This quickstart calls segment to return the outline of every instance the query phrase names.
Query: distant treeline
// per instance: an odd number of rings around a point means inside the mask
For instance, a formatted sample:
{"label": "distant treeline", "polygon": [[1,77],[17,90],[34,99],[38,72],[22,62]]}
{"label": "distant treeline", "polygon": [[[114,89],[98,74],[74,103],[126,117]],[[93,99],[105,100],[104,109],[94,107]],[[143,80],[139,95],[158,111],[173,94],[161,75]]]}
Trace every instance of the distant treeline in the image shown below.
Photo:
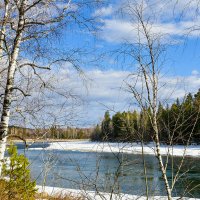
{"label": "distant treeline", "polygon": [[91,136],[92,131],[93,133],[93,129],[89,128],[74,128],[72,127],[62,128],[58,126],[54,125],[49,128],[45,129],[37,128],[39,129],[33,129],[16,126],[10,126],[9,129],[9,135],[13,137],[11,138],[15,138],[19,137],[27,139],[38,139],[36,138],[43,139],[89,139]]}
{"label": "distant treeline", "polygon": [[93,130],[90,128],[74,128],[70,127],[64,128],[60,128],[56,126],[52,126],[47,132],[47,136],[48,138],[59,139],[89,139],[91,136],[91,134]]}
{"label": "distant treeline", "polygon": [[[160,102],[157,111],[157,120],[161,142],[169,144],[179,144],[200,143],[200,90],[193,96],[190,92],[183,100],[177,99],[173,104],[164,106]],[[136,111],[130,112],[118,112],[111,117],[110,116],[109,111],[106,111],[102,122],[96,126],[92,134],[91,139],[101,141],[134,141],[138,142],[141,141],[148,142],[153,141],[154,136],[153,133],[153,129],[151,123],[151,110],[147,107],[140,112]]]}

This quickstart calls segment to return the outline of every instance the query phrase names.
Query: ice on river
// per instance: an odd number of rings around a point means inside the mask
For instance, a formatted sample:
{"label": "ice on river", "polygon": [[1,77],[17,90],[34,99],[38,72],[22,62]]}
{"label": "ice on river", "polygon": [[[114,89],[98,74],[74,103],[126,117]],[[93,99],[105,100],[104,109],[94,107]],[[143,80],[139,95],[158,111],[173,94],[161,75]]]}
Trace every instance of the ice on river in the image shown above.
{"label": "ice on river", "polygon": [[[74,151],[95,152],[110,152],[117,153],[119,152],[135,154],[141,154],[142,152],[142,148],[140,143],[119,143],[101,142],[81,141],[68,141],[66,142],[51,142],[49,146],[44,149],[49,150],[70,150]],[[189,156],[200,157],[200,145],[191,145],[186,148],[185,146],[181,145],[167,146],[169,145],[161,145],[160,150],[161,150],[161,154],[164,155],[170,154],[176,156],[180,156],[184,155]],[[148,143],[150,144],[145,144],[143,149],[144,153],[145,154],[155,155],[155,144],[153,143]]]}

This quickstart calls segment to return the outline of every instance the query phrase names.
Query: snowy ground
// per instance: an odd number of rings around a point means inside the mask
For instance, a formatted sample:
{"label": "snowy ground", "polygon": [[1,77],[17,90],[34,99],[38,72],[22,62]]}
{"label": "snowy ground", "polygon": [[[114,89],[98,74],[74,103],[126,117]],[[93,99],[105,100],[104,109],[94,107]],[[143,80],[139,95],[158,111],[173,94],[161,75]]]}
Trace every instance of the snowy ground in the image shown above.
{"label": "snowy ground", "polygon": [[[106,142],[104,143],[85,141],[71,141],[73,142],[67,141],[69,142],[54,142],[50,143],[50,146],[44,149],[51,150],[72,150],[76,151],[93,152],[122,152],[127,153],[140,154],[142,153],[142,149],[140,144],[134,143],[110,143]],[[184,155],[185,147],[181,145],[176,145],[170,148],[166,145],[161,145],[161,154],[166,155],[169,153],[174,155],[175,156],[180,156]],[[188,146],[185,153],[188,156],[200,157],[200,145],[190,145],[192,146]],[[154,155],[155,153],[155,144],[151,143],[144,146],[144,153]]]}
{"label": "snowy ground", "polygon": [[[76,196],[82,196],[89,200],[111,200],[109,199],[116,200],[146,200],[146,197],[144,196],[140,196],[124,194],[123,193],[119,194],[112,194],[112,199],[110,193],[98,193],[98,194],[93,191],[89,191],[77,190],[62,188],[51,187],[47,187],[37,186],[38,190],[38,192],[45,192],[49,194],[50,195],[54,195],[58,194]],[[167,200],[167,197],[163,196],[155,196],[148,199],[157,200]],[[188,198],[185,197],[180,199],[184,200],[195,200],[195,198],[189,198]],[[181,198],[175,197],[172,199],[177,200]]]}

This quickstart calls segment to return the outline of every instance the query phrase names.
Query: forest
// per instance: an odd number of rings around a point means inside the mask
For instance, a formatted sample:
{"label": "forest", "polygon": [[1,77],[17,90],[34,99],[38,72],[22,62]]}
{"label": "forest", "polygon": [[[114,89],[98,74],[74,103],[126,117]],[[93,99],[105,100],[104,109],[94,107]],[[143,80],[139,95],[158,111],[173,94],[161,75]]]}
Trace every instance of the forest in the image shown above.
{"label": "forest", "polygon": [[120,1],[100,0],[5,0],[0,2],[0,115],[0,200],[63,200],[102,199],[106,200],[167,199],[200,198],[200,113],[200,66],[199,53],[200,45],[199,41],[200,31],[200,0],[170,0],[166,1],[156,0],[124,0]]}
{"label": "forest", "polygon": [[[166,105],[160,102],[157,111],[157,119],[159,132],[160,142],[166,144],[189,144],[193,143],[198,144],[200,143],[200,118],[199,114],[200,108],[200,88],[197,93],[193,95],[191,93],[187,94],[183,99],[176,98],[178,99],[170,105]],[[135,110],[132,113],[131,111],[117,112],[111,117],[109,111],[105,112],[104,118],[101,123],[96,126],[91,137],[95,141],[124,141],[135,142],[142,141],[146,143],[154,140],[153,129],[151,119],[152,114],[150,109],[146,106],[143,110],[139,112]]]}
{"label": "forest", "polygon": [[42,140],[51,139],[55,140],[60,139],[89,139],[92,131],[93,131],[93,128],[87,128],[67,127],[62,127],[54,125],[50,126],[52,127],[46,128],[31,128],[16,126],[9,126],[8,135],[9,139],[20,139],[27,140],[25,139]]}

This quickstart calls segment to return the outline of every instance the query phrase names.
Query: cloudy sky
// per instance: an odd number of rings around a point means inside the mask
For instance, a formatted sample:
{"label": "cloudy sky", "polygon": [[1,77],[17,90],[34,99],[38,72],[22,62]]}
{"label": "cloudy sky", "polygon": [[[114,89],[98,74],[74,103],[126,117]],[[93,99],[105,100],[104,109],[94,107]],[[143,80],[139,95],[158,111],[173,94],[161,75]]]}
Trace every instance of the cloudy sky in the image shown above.
{"label": "cloudy sky", "polygon": [[[119,0],[108,1],[104,6],[92,9],[86,14],[96,18],[99,30],[95,34],[77,29],[73,31],[65,29],[58,45],[65,49],[68,45],[76,47],[83,47],[91,50],[84,57],[82,63],[87,63],[82,66],[84,73],[84,80],[80,77],[75,70],[71,70],[67,67],[63,67],[62,76],[63,80],[61,84],[73,87],[74,92],[80,95],[84,101],[84,103],[80,110],[81,122],[83,126],[93,125],[99,122],[102,118],[105,110],[111,110],[111,113],[126,110],[133,110],[136,106],[131,94],[125,91],[126,87],[125,83],[130,74],[133,73],[137,66],[137,63],[128,59],[122,59],[115,55],[116,49],[120,49],[124,43],[136,43],[138,39],[137,25],[137,21],[131,14],[127,6],[134,6],[134,1]],[[159,92],[160,101],[166,99],[173,102],[177,97],[182,98],[186,93],[190,92],[195,93],[200,87],[200,55],[199,51],[200,47],[199,39],[200,29],[199,25],[200,21],[199,4],[198,0],[180,0],[182,1],[172,0],[163,1],[159,0],[144,1],[143,7],[144,9],[144,20],[149,20],[151,25],[148,29],[155,35],[162,35],[161,43],[165,46],[164,62],[162,64],[162,68],[160,80],[160,85],[163,86]],[[99,61],[96,62],[88,62],[95,58]],[[143,1],[136,1],[138,5]],[[97,57],[101,54],[101,58]]]}

